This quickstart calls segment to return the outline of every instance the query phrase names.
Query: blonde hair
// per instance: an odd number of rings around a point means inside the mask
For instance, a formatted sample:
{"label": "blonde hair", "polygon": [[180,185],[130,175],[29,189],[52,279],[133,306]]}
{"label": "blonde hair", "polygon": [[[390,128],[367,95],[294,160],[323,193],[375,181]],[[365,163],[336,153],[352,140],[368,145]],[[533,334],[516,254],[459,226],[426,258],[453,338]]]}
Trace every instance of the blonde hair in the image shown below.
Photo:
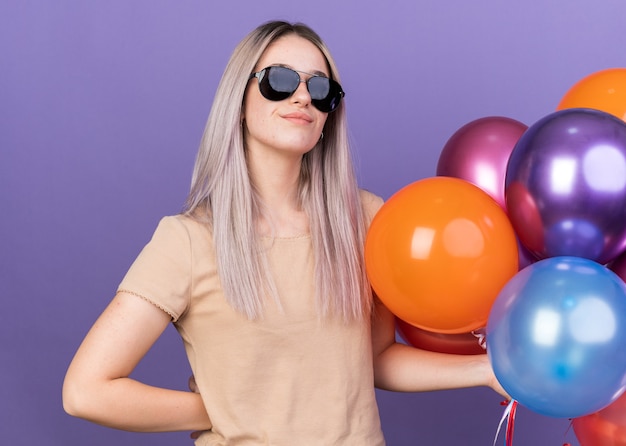
{"label": "blonde hair", "polygon": [[[282,36],[293,34],[311,41],[326,58],[332,79],[339,81],[337,69],[327,47],[313,30],[303,24],[272,21],[258,27],[245,37],[234,50],[219,84],[197,155],[190,192],[185,207],[185,213],[197,218],[204,216],[212,230],[217,259],[218,272],[225,296],[230,305],[251,319],[262,316],[265,295],[269,295],[279,301],[271,276],[267,271],[267,263],[255,222],[263,215],[262,205],[248,176],[241,119],[244,96],[250,74],[268,46]],[[299,196],[303,208],[308,215],[315,260],[316,301],[320,315],[338,315],[349,321],[370,315],[372,297],[364,266],[363,255],[365,224],[348,141],[344,105],[343,101],[336,110],[329,114],[323,130],[323,137],[314,148],[303,156],[299,185]]]}

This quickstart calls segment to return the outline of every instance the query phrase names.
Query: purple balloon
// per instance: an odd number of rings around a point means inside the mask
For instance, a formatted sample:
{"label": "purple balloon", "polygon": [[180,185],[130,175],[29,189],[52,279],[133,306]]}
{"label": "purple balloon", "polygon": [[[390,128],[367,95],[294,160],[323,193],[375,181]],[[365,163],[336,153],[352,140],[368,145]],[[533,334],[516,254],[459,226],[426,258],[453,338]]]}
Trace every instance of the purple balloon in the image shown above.
{"label": "purple balloon", "polygon": [[538,258],[565,256],[583,257],[604,264],[618,256],[626,247],[626,123],[605,112],[591,109],[574,108],[562,110],[548,115],[529,127],[519,140],[512,151],[506,173],[505,192],[507,213],[522,244]]}
{"label": "purple balloon", "polygon": [[455,132],[449,139],[441,152],[437,167],[437,175],[460,178],[476,185],[493,198],[505,209],[504,185],[507,165],[509,157],[517,141],[527,129],[526,125],[511,118],[495,116],[481,118],[468,123]]}
{"label": "purple balloon", "polygon": [[626,253],[624,252],[617,257],[606,266],[617,275],[624,281],[626,282]]}
{"label": "purple balloon", "polygon": [[520,271],[528,266],[532,265],[534,263],[538,260],[519,240],[517,237],[518,247],[518,251],[519,269]]}

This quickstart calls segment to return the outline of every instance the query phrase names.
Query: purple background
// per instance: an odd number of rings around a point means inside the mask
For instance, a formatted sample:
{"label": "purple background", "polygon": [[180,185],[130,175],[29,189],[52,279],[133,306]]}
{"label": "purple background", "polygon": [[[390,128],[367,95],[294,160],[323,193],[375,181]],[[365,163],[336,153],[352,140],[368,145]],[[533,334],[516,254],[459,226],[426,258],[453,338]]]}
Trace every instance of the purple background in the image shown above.
{"label": "purple background", "polygon": [[[510,2],[499,0],[456,1],[270,0],[212,2],[208,0],[108,0],[70,1],[3,0],[0,4],[0,277],[3,320],[0,329],[0,442],[4,445],[188,445],[187,434],[134,434],[107,429],[64,415],[61,404],[61,385],[65,370],[82,337],[113,295],[118,282],[163,215],[177,213],[186,195],[197,146],[219,77],[236,42],[261,21],[278,18],[303,21],[314,27],[326,40],[340,65],[361,184],[386,198],[406,184],[434,174],[438,155],[448,138],[464,124],[484,116],[504,115],[529,125],[554,110],[563,94],[579,79],[598,70],[624,65],[626,1],[620,0],[567,0]],[[503,410],[495,393],[483,388],[419,394],[378,393],[383,425],[389,445],[491,445]],[[175,330],[169,329],[135,374],[153,384],[185,388],[189,370]],[[578,445],[567,420],[542,417],[522,408],[518,412],[514,445]]]}

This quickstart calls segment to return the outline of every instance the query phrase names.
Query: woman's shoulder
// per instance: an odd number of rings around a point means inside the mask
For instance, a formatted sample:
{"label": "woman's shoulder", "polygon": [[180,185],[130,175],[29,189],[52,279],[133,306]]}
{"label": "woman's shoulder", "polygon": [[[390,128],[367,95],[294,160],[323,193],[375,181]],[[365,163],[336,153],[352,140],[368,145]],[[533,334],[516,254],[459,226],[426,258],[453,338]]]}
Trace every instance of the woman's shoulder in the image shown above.
{"label": "woman's shoulder", "polygon": [[378,203],[382,204],[383,203],[383,199],[381,197],[366,189],[359,189],[360,196],[361,200],[364,205],[369,202],[370,203]]}
{"label": "woman's shoulder", "polygon": [[198,238],[203,238],[210,237],[210,233],[208,221],[193,215],[181,214],[175,214],[162,217],[158,226],[158,230],[162,232],[184,234],[192,241]]}
{"label": "woman's shoulder", "polygon": [[364,189],[360,189],[360,198],[362,207],[365,215],[368,221],[370,221],[382,206],[384,202],[381,197],[369,191]]}

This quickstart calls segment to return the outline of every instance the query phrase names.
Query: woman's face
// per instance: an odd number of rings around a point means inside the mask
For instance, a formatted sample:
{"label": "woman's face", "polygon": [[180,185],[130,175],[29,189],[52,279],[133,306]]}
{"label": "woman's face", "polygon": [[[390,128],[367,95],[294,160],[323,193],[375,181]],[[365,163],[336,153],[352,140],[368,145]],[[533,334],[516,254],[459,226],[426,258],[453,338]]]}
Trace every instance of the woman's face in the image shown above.
{"label": "woman's face", "polygon": [[[263,97],[260,92],[257,79],[253,78],[248,83],[243,111],[245,123],[245,137],[247,150],[251,153],[271,152],[300,157],[313,148],[320,138],[328,113],[319,112],[311,103],[311,99],[305,83],[301,82],[295,92],[289,98],[279,101],[271,101]],[[258,62],[255,71],[274,65],[282,65],[300,72],[323,74],[328,77],[330,73],[324,56],[316,46],[304,38],[291,34],[277,39],[268,47]],[[299,73],[302,81],[307,80],[311,75]]]}

